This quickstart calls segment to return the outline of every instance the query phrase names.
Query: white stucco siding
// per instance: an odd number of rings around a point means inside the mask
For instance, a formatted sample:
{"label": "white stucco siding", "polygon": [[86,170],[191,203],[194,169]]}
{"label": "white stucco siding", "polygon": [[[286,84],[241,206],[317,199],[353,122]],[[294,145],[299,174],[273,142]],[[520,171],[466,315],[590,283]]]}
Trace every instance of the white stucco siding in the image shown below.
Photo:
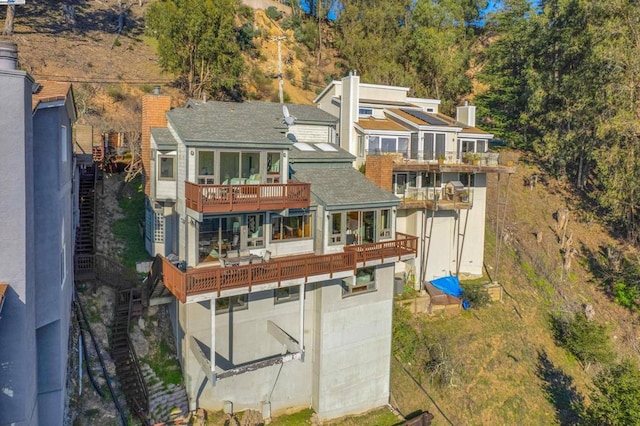
{"label": "white stucco siding", "polygon": [[321,142],[329,143],[333,143],[332,131],[331,128],[325,125],[313,125],[295,124],[289,128],[289,131],[294,134],[299,142],[323,143]]}

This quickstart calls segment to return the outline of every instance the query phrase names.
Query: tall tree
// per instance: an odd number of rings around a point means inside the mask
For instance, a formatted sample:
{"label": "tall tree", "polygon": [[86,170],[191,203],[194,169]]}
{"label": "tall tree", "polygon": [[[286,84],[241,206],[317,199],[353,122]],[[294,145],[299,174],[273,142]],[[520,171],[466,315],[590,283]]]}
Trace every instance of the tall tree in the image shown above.
{"label": "tall tree", "polygon": [[336,24],[336,46],[345,60],[348,68],[357,70],[364,80],[375,83],[401,85],[410,83],[414,75],[411,71],[407,48],[410,31],[408,24],[409,15],[412,0],[389,0],[385,1],[367,0],[343,0]]}
{"label": "tall tree", "polygon": [[157,38],[160,63],[164,70],[177,73],[184,89],[189,96],[199,97],[205,92],[216,98],[238,97],[244,63],[236,41],[236,31],[234,21],[238,5],[236,0],[162,0],[152,4],[149,8],[146,19],[149,32]]}
{"label": "tall tree", "polygon": [[[418,0],[412,12],[411,27],[411,41],[409,53],[411,58],[411,63],[417,74],[418,83],[416,90],[418,95],[433,97],[442,100],[442,108],[444,112],[451,114],[459,98],[471,91],[471,81],[467,73],[469,65],[472,37],[467,35],[467,29],[464,24],[468,14],[459,2],[446,0],[437,2],[426,0]],[[470,20],[473,14],[469,13]]]}

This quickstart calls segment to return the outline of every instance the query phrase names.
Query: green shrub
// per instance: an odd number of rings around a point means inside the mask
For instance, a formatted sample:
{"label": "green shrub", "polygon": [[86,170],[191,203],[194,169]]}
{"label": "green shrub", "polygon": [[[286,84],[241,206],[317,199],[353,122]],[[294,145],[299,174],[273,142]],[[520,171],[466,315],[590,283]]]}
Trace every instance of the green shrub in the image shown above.
{"label": "green shrub", "polygon": [[254,21],[254,9],[249,6],[245,5],[241,5],[239,8],[238,13],[240,17],[252,22]]}
{"label": "green shrub", "polygon": [[114,102],[118,102],[123,101],[126,97],[121,87],[116,85],[109,85],[106,89],[107,94]]}
{"label": "green shrub", "polygon": [[640,292],[637,286],[629,285],[622,282],[617,282],[613,284],[613,293],[615,301],[619,304],[625,307],[630,309],[637,310],[638,306],[637,302],[640,297]]}
{"label": "green shrub", "polygon": [[468,301],[471,307],[476,308],[482,307],[487,305],[491,302],[490,296],[484,284],[470,283],[465,283],[461,282],[461,286],[463,289],[463,293],[462,298]]}
{"label": "green shrub", "polygon": [[275,6],[269,6],[266,10],[265,12],[268,17],[273,20],[276,21],[282,18],[283,14],[282,12],[278,10]]}
{"label": "green shrub", "polygon": [[392,353],[396,356],[404,363],[413,362],[416,357],[416,354],[420,346],[421,337],[414,326],[412,314],[406,309],[400,306],[396,305],[393,314],[393,320],[392,333],[393,337],[392,346]]}
{"label": "green shrub", "polygon": [[256,36],[260,34],[259,30],[255,29],[252,23],[247,22],[240,27],[236,29],[236,38],[238,46],[241,50],[245,51],[255,48],[253,40]]}
{"label": "green shrub", "polygon": [[285,30],[290,29],[295,30],[301,27],[302,23],[302,19],[298,16],[288,16],[290,17],[286,17],[282,20],[281,27],[281,28]]}
{"label": "green shrub", "polygon": [[607,328],[603,325],[588,320],[585,314],[581,312],[577,312],[572,318],[563,317],[559,315],[553,315],[551,318],[551,327],[557,342],[564,347],[576,357],[581,363],[586,371],[592,363],[597,363],[608,364],[614,360],[614,356]]}
{"label": "green shrub", "polygon": [[640,425],[640,372],[635,362],[627,359],[598,373],[593,382],[595,386],[590,395],[591,405],[582,411],[583,424],[596,425]]}

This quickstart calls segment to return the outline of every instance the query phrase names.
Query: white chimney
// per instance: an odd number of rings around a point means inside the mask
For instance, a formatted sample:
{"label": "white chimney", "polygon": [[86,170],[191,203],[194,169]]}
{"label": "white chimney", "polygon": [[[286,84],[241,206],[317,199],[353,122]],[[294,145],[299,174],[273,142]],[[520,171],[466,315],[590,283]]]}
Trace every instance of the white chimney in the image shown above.
{"label": "white chimney", "polygon": [[0,69],[9,70],[17,70],[17,59],[18,61],[17,47],[16,43],[12,42],[4,41],[0,41]]}
{"label": "white chimney", "polygon": [[471,127],[475,127],[476,121],[476,107],[472,105],[469,105],[468,101],[465,101],[463,106],[458,106],[456,109],[456,120],[466,125]]}

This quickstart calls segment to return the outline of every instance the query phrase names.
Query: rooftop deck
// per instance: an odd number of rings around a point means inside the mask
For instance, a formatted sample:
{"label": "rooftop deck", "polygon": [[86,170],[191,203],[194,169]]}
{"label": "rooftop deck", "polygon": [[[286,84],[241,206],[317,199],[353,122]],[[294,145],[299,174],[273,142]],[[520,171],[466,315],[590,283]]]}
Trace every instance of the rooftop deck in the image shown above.
{"label": "rooftop deck", "polygon": [[[417,237],[398,233],[395,240],[368,244],[345,246],[344,252],[324,255],[309,254],[274,258],[269,262],[229,267],[220,266],[193,268],[182,271],[165,258],[162,258],[162,272],[164,286],[183,303],[191,302],[207,298],[214,294],[218,298],[227,290],[239,290],[243,292],[259,291],[268,288],[276,288],[285,285],[292,280],[303,280],[303,282],[315,282],[334,278],[338,275],[347,276],[358,268],[384,263],[414,258],[417,250]],[[198,295],[206,295],[197,299]]]}
{"label": "rooftop deck", "polygon": [[185,182],[185,191],[186,207],[199,213],[222,213],[240,211],[246,212],[255,211],[280,210],[291,208],[309,208],[311,196],[310,184],[297,182],[282,184],[253,184],[231,185],[208,185]]}

